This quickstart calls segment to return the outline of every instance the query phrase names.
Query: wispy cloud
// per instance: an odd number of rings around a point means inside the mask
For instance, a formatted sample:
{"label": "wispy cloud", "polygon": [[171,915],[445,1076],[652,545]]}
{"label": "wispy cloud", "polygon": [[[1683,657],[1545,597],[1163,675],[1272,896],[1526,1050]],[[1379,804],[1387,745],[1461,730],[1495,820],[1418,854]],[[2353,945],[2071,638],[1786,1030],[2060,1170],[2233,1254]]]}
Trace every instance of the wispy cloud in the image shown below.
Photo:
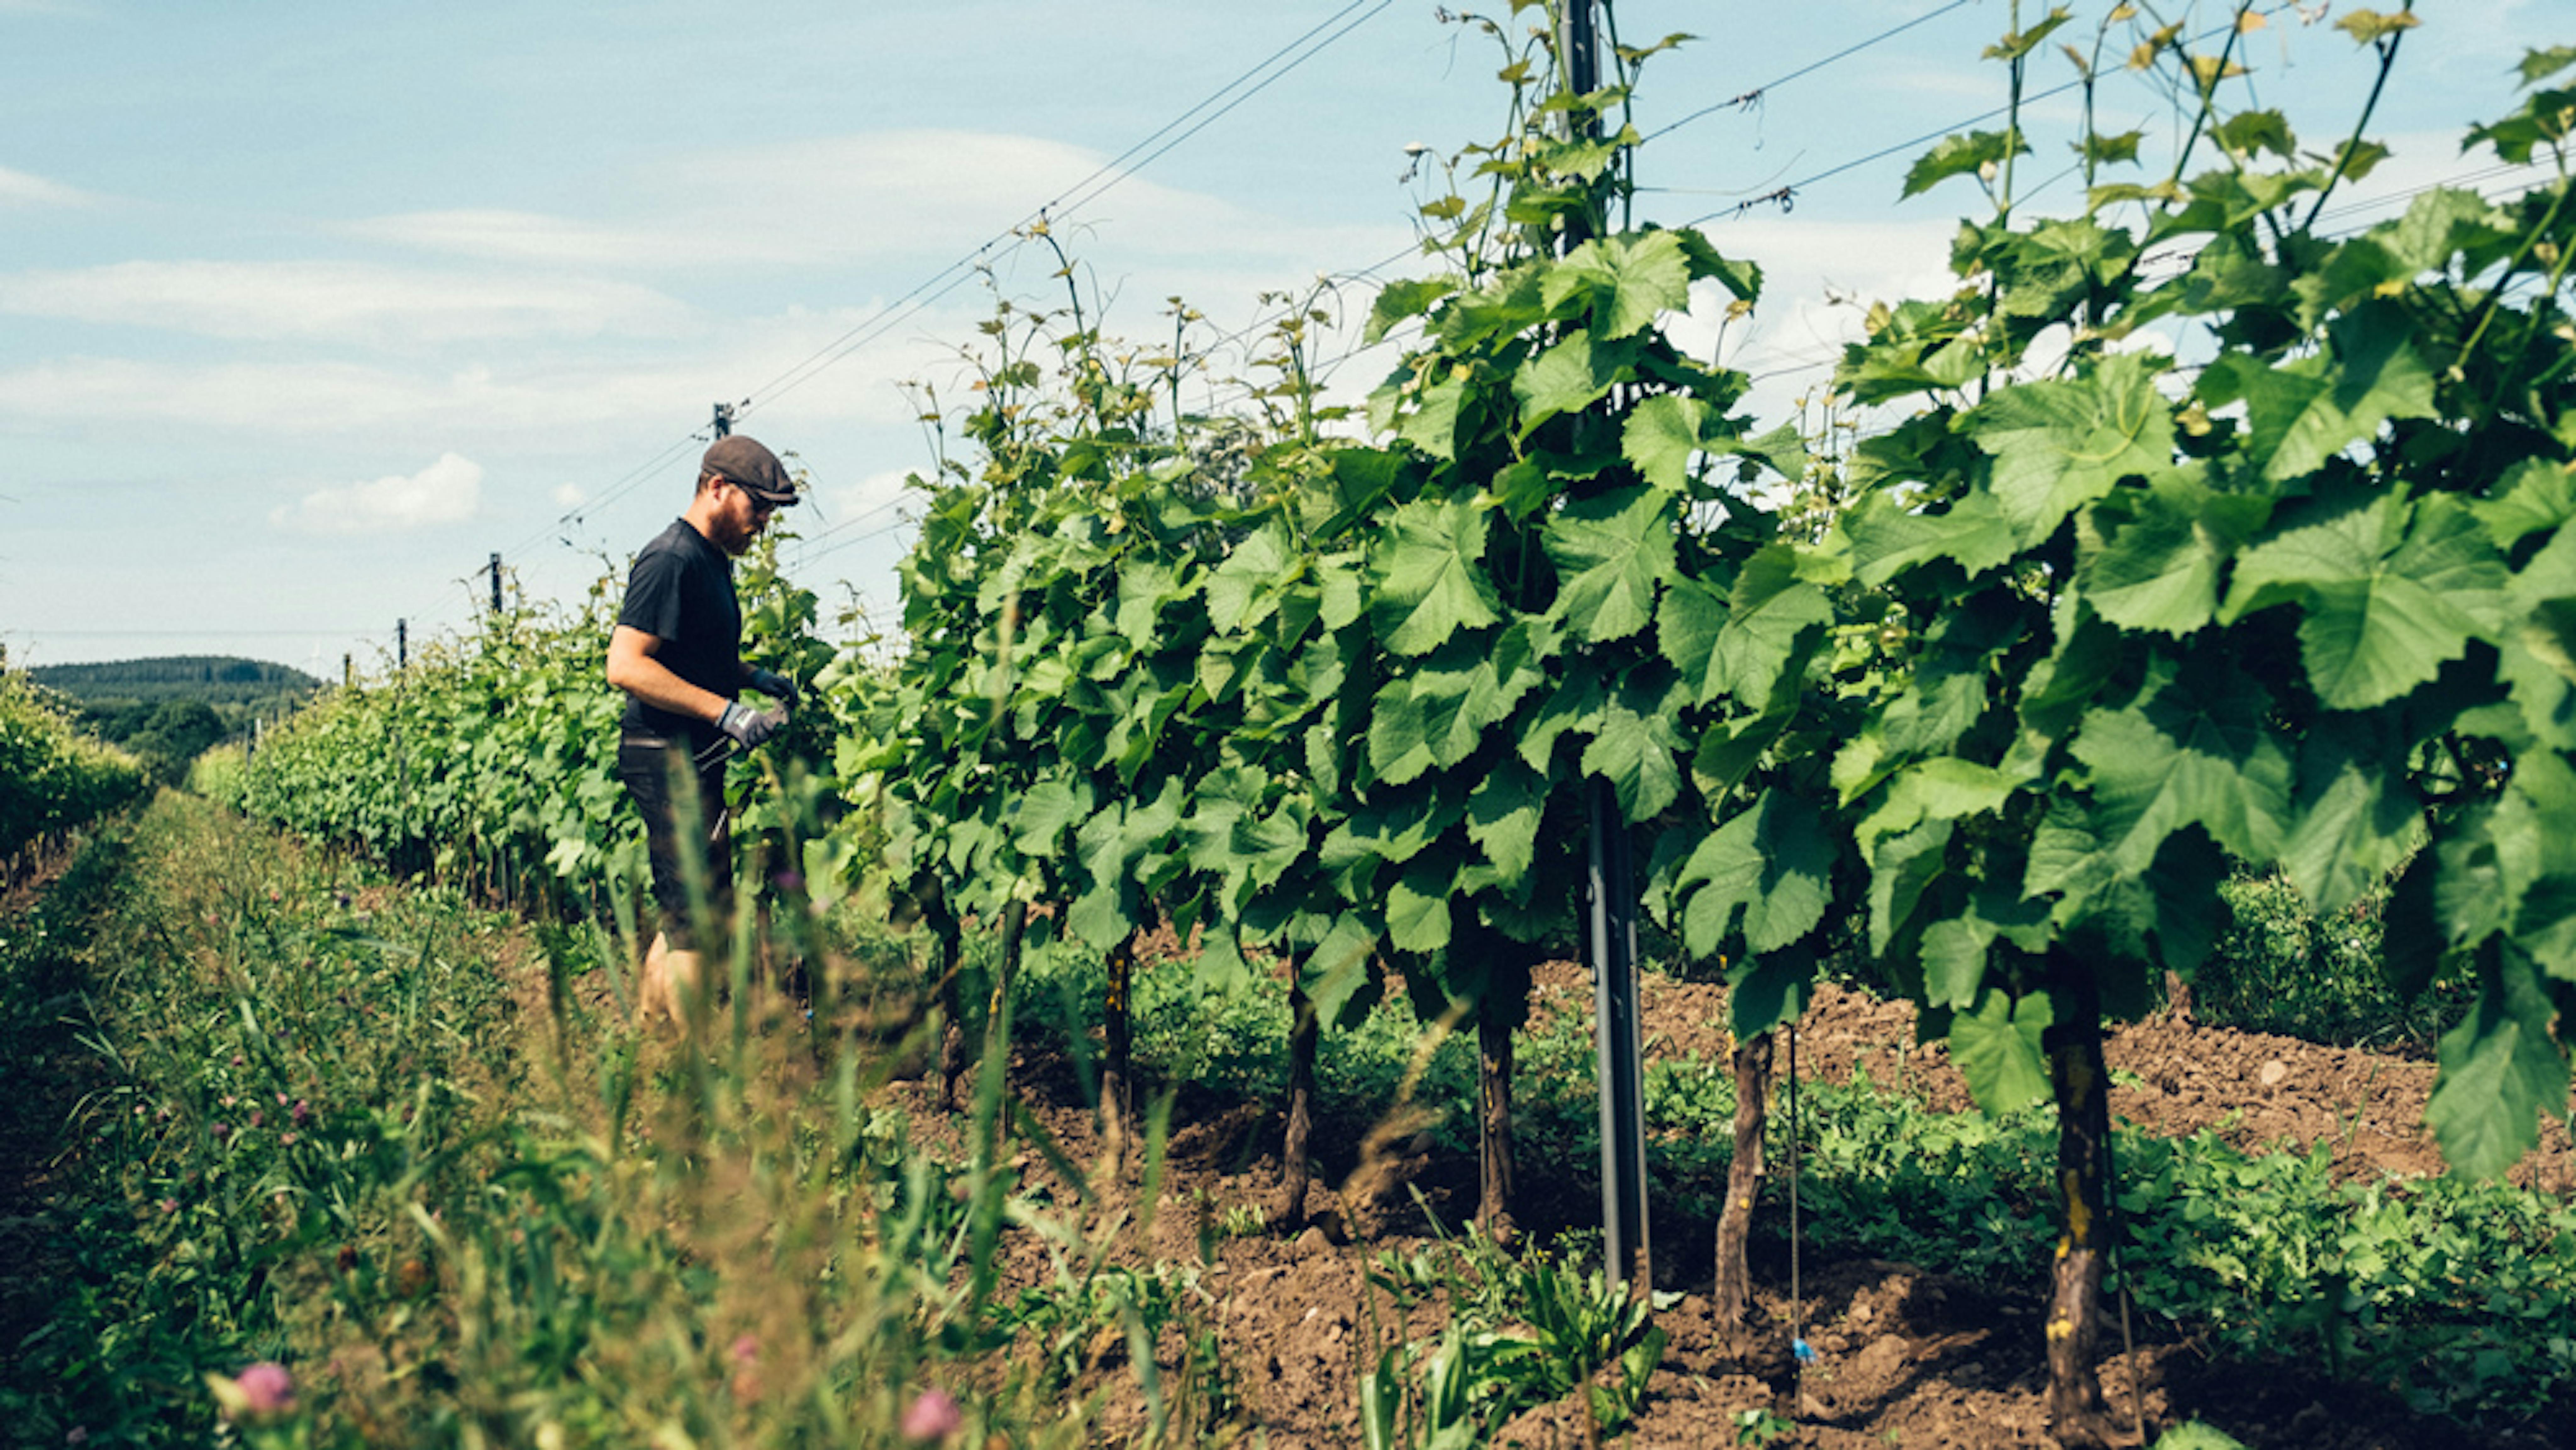
{"label": "wispy cloud", "polygon": [[26,172],[0,166],[0,206],[16,207],[83,208],[101,204],[105,197]]}
{"label": "wispy cloud", "polygon": [[0,277],[0,312],[183,332],[230,339],[369,342],[379,344],[434,343],[513,338],[668,334],[687,320],[688,308],[664,294],[630,283],[578,277],[435,272],[344,262],[135,261],[87,269],[29,271]]}
{"label": "wispy cloud", "polygon": [[1400,228],[1337,228],[1255,213],[1203,195],[1102,171],[1104,154],[1046,138],[966,131],[920,130],[870,133],[683,156],[628,179],[628,217],[612,222],[516,211],[460,210],[395,214],[353,222],[342,230],[357,238],[435,253],[530,264],[622,270],[841,265],[892,258],[950,259],[1026,220],[1040,202],[1070,195],[1074,224],[1112,227],[1123,251],[1186,256],[1215,248],[1240,256],[1338,255],[1362,265],[1404,239]]}
{"label": "wispy cloud", "polygon": [[335,535],[391,532],[464,522],[480,513],[483,467],[451,451],[417,474],[387,476],[370,481],[320,489],[307,494],[296,506],[279,508],[270,515],[273,524],[307,533]]}

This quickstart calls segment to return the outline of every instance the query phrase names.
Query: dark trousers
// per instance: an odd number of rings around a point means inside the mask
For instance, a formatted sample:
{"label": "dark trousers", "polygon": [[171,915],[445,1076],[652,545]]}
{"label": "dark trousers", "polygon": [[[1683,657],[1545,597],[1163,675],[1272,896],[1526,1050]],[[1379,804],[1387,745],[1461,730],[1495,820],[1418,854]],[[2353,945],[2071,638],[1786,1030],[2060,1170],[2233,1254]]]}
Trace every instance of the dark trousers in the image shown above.
{"label": "dark trousers", "polygon": [[[724,756],[704,768],[693,761],[688,740],[626,734],[620,738],[617,774],[642,814],[646,827],[652,893],[659,913],[659,928],[676,950],[702,950],[721,942],[698,942],[691,911],[681,851],[691,851],[704,868],[710,926],[718,929],[730,910],[732,882],[731,849],[724,808]],[[694,779],[696,799],[695,826],[685,830],[680,827],[681,796]]]}

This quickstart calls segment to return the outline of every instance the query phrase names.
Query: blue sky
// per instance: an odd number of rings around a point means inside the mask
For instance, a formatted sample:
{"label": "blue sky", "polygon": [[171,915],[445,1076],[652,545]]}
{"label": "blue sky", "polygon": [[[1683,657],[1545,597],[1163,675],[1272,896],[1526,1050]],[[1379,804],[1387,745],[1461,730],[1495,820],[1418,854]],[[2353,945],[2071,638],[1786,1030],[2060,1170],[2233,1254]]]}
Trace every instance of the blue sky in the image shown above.
{"label": "blue sky", "polygon": [[[904,474],[930,462],[904,381],[954,387],[990,298],[972,282],[926,302],[902,300],[1054,197],[1092,193],[1057,229],[1108,297],[1110,331],[1158,337],[1176,293],[1228,333],[1260,315],[1259,295],[1337,278],[1352,316],[1365,314],[1368,268],[1402,254],[1411,235],[1406,146],[1449,152],[1500,124],[1495,50],[1415,0],[949,0],[948,4],[178,3],[0,0],[0,641],[14,664],[235,652],[335,674],[345,651],[365,668],[389,651],[397,617],[420,639],[469,622],[475,569],[500,549],[530,598],[575,597],[683,506],[710,404],[753,398],[742,429],[796,455],[818,486],[791,571],[832,598],[891,605]],[[1900,205],[1906,152],[1800,186],[1793,210],[1735,205],[1999,106],[2003,74],[1976,56],[2010,24],[2010,0],[1817,0],[1795,5],[1629,0],[1616,10],[1623,37],[1700,36],[1646,70],[1637,120],[1650,133],[1917,19],[1901,34],[1657,136],[1644,153],[1639,219],[1706,223],[1721,248],[1764,264],[1770,288],[1749,325],[1685,319],[1681,334],[1764,377],[1755,409],[1783,417],[1872,299],[1939,291],[1954,219],[1981,204],[1964,182]],[[2428,1],[2372,130],[2399,154],[2355,199],[2352,225],[2372,219],[2367,197],[2463,175],[2491,189],[2527,182],[2457,153],[2462,124],[2502,111],[2523,49],[2576,39],[2564,4]],[[2355,6],[2310,1],[2246,40],[2252,90],[2321,144],[2348,126],[2372,66],[2330,22]],[[2173,116],[2143,76],[2104,85],[2105,121],[2169,135]],[[1006,293],[1050,299],[1049,262],[1005,245],[988,253]],[[1102,175],[1102,166],[1245,77],[1226,112]],[[2034,181],[2059,172],[2071,98],[2036,104]],[[1333,383],[1356,395],[1386,371],[1387,354],[1351,353]],[[2109,6],[2080,4],[2060,38],[2085,40]],[[2033,86],[2073,74],[2050,47]],[[2225,10],[2163,8],[2198,30]],[[2072,181],[2037,199],[2071,206]]]}

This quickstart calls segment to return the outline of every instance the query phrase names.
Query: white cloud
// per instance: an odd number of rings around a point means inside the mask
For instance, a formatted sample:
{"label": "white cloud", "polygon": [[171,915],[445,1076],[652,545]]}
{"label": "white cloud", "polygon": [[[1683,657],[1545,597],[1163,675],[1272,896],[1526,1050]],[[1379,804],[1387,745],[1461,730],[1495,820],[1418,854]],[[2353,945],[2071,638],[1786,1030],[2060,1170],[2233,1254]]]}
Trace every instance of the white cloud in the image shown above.
{"label": "white cloud", "polygon": [[588,493],[579,483],[565,482],[556,486],[552,493],[552,499],[556,506],[563,509],[574,509],[587,500]]}
{"label": "white cloud", "polygon": [[481,501],[482,466],[454,453],[448,453],[417,474],[387,476],[371,481],[312,491],[292,508],[281,507],[271,514],[271,523],[313,534],[381,533],[463,522],[477,516]]}
{"label": "white cloud", "polygon": [[[1172,257],[1328,257],[1354,262],[1376,259],[1405,241],[1401,227],[1332,227],[1258,214],[1203,195],[1102,171],[1105,155],[1051,139],[970,131],[924,130],[878,132],[690,155],[632,179],[636,216],[620,225],[516,211],[461,210],[388,215],[351,223],[344,231],[364,239],[440,253],[528,264],[614,269],[850,265],[889,258],[949,260],[1027,219],[1038,202],[1070,193],[1077,207],[1065,224],[1077,230],[1094,227],[1119,250]],[[1079,256],[1092,248],[1078,241],[1067,248]]]}
{"label": "white cloud", "polygon": [[33,206],[59,208],[79,208],[97,205],[103,199],[96,195],[40,176],[0,166],[0,206]]}
{"label": "white cloud", "polygon": [[94,323],[150,327],[234,339],[433,343],[540,336],[665,335],[685,323],[687,308],[663,294],[632,284],[575,277],[444,273],[335,262],[136,262],[74,270],[40,270],[0,276],[0,312]]}

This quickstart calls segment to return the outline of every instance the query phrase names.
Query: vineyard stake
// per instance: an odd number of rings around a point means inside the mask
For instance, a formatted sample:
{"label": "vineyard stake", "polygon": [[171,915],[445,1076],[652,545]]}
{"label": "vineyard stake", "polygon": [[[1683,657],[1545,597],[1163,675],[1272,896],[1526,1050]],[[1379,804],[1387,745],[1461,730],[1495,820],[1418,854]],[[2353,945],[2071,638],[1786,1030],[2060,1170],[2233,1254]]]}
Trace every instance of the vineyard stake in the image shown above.
{"label": "vineyard stake", "polygon": [[[1609,780],[1597,776],[1587,784],[1590,848],[1590,960],[1596,991],[1596,1034],[1602,1153],[1605,1271],[1645,1292],[1652,1288],[1650,1238],[1648,1233],[1638,985],[1635,962],[1635,892],[1627,827]],[[1578,97],[1599,89],[1597,32],[1591,0],[1565,0],[1559,37],[1568,89]],[[1559,255],[1582,243],[1589,228],[1571,219],[1558,236]],[[1577,109],[1572,122],[1579,132],[1598,138],[1598,120]]]}

